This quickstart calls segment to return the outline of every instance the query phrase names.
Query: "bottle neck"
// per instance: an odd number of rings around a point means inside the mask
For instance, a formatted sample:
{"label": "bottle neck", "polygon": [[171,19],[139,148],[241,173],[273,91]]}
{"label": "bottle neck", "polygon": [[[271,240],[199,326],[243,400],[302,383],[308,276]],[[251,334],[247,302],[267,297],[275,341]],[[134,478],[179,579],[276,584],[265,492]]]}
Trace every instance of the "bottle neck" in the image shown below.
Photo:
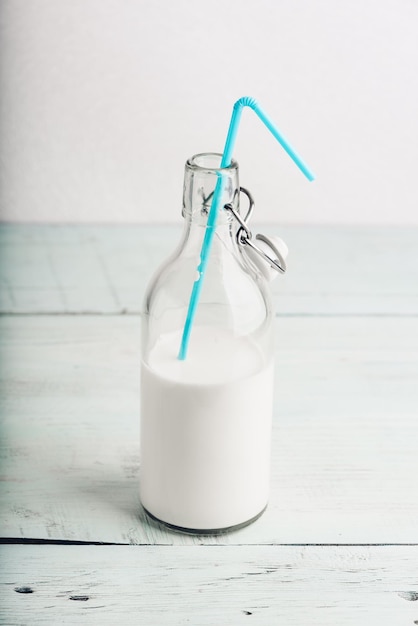
{"label": "bottle neck", "polygon": [[[219,168],[222,155],[214,153],[203,153],[193,157],[186,162],[184,181],[183,204],[183,215],[190,224],[191,229],[197,226],[207,228],[209,214],[211,217],[210,223],[215,223],[217,231],[229,231],[234,219],[231,213],[224,208],[226,204],[232,204],[235,209],[239,211],[239,189],[238,166],[234,160],[228,168]],[[216,196],[216,218],[211,213],[213,200]]]}

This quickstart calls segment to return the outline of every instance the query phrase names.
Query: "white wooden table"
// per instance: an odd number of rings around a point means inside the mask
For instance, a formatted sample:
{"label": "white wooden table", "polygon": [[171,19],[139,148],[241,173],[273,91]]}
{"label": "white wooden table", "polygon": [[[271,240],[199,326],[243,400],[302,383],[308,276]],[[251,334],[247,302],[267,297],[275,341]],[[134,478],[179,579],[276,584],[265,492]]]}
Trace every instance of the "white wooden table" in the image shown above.
{"label": "white wooden table", "polygon": [[1,506],[0,623],[10,626],[31,624],[258,625],[418,625],[418,228],[284,227],[279,231],[290,247],[289,272],[274,283],[277,314],[277,355],[271,502],[266,512],[253,526],[217,537],[179,535],[149,521],[141,510],[138,496],[139,456],[139,334],[142,297],[150,274],[179,238],[179,227],[3,225],[0,231],[1,295]]}

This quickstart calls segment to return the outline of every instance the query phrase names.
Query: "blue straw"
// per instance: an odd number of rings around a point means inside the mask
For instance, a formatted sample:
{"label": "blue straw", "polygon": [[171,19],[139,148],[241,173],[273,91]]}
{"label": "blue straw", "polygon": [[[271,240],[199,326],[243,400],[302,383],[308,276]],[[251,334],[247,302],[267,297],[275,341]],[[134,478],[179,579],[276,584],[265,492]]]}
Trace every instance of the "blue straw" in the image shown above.
{"label": "blue straw", "polygon": [[[215,232],[221,197],[223,177],[222,172],[218,172],[218,178],[212,199],[211,208],[208,217],[207,225],[200,256],[201,260],[197,269],[198,277],[193,286],[184,328],[178,359],[185,360],[187,354],[191,331],[198,304]],[[242,111],[245,106],[250,107],[258,116],[309,181],[313,181],[315,177],[303,161],[294,150],[254,99],[247,97],[241,97],[234,105],[221,162],[220,169],[226,168],[230,166]]]}

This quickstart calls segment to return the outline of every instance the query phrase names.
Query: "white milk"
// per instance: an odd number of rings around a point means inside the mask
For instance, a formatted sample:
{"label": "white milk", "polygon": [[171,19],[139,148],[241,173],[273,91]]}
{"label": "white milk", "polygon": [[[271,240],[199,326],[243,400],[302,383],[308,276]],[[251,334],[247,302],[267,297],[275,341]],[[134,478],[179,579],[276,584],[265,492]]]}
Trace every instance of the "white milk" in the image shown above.
{"label": "white milk", "polygon": [[179,527],[198,530],[220,529],[247,522],[262,512],[268,501],[270,444],[272,410],[273,364],[264,362],[262,353],[254,343],[244,338],[235,338],[223,331],[209,327],[197,327],[193,329],[188,356],[184,362],[177,359],[181,336],[178,332],[162,336],[150,354],[149,365],[142,363],[141,394],[141,497],[144,508],[160,520]]}

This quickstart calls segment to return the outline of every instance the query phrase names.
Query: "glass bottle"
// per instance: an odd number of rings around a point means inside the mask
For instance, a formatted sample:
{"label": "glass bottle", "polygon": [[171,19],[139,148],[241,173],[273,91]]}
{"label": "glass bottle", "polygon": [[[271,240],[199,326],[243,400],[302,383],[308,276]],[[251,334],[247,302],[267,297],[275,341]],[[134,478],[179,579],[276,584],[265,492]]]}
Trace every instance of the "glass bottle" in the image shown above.
{"label": "glass bottle", "polygon": [[[143,507],[151,517],[179,530],[202,533],[218,532],[244,525],[254,520],[264,511],[268,500],[273,384],[273,316],[269,288],[263,275],[245,255],[237,242],[238,224],[231,212],[223,207],[229,202],[239,214],[239,192],[238,165],[233,160],[229,167],[220,170],[221,154],[205,153],[194,156],[186,162],[183,199],[184,232],[179,247],[156,273],[148,288],[145,299],[142,334],[140,464],[140,494]],[[179,360],[178,355],[193,283],[197,279],[202,244],[214,190],[220,173],[223,181],[222,196],[211,252],[193,325],[186,360]]]}

